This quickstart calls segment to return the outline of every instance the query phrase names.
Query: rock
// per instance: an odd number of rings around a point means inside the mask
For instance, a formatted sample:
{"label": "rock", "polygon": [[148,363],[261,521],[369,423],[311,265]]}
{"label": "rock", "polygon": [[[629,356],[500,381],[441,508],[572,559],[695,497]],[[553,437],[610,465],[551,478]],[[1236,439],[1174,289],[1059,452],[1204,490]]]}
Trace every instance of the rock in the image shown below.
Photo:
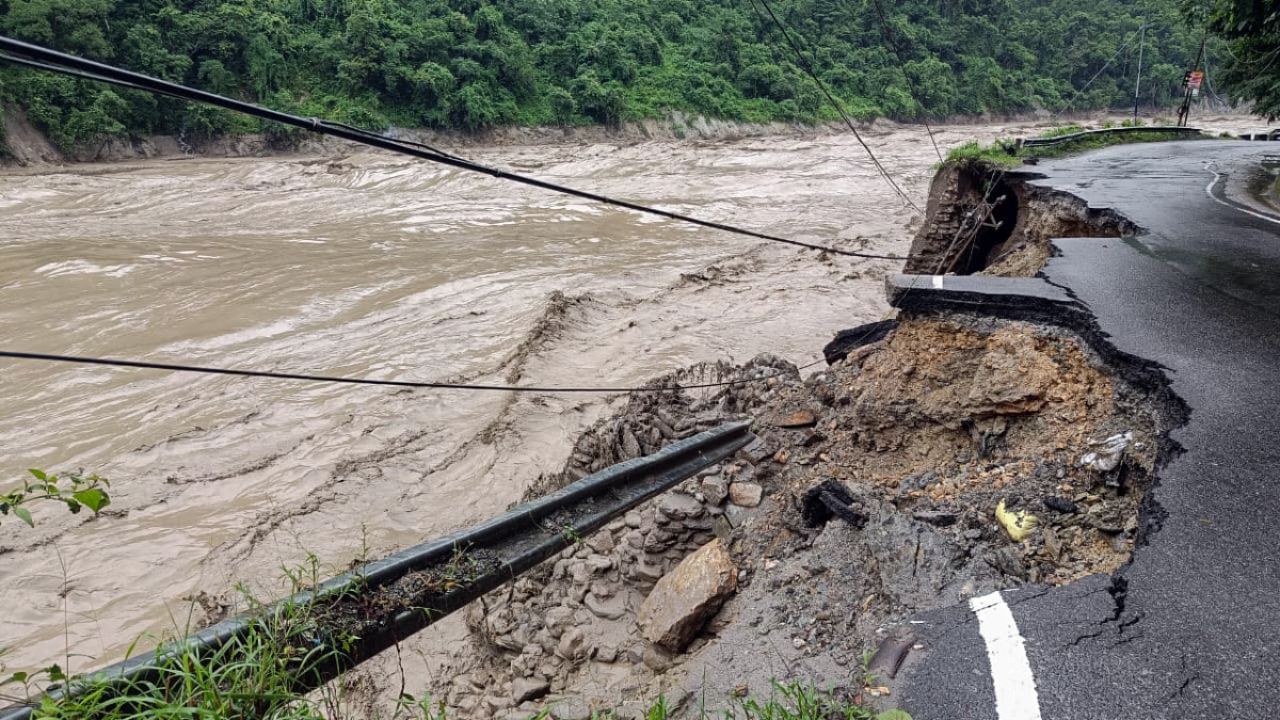
{"label": "rock", "polygon": [[643,656],[643,663],[649,668],[655,672],[663,672],[671,668],[674,663],[672,654],[668,652],[662,647],[655,645],[650,645],[645,648]]}
{"label": "rock", "polygon": [[627,608],[624,598],[617,595],[608,598],[599,596],[595,593],[588,593],[584,599],[584,604],[589,611],[598,617],[610,620],[616,620],[625,615]]}
{"label": "rock", "polygon": [[738,451],[738,456],[752,465],[757,465],[774,455],[778,449],[772,443],[758,437],[745,447]]}
{"label": "rock", "polygon": [[736,588],[736,570],[729,552],[721,541],[713,540],[687,558],[659,581],[641,606],[638,621],[643,637],[650,642],[675,652],[683,650],[711,616],[715,614]]}
{"label": "rock", "polygon": [[594,574],[599,574],[607,571],[613,569],[614,565],[613,559],[605,555],[593,555],[586,557],[586,567]]}
{"label": "rock", "polygon": [[1056,496],[1050,496],[1043,499],[1045,506],[1049,509],[1059,513],[1068,514],[1078,513],[1079,509],[1077,505],[1068,499]]}
{"label": "rock", "polygon": [[552,716],[557,720],[590,720],[596,716],[595,711],[586,700],[578,698],[569,698],[556,703],[551,708]]}
{"label": "rock", "polygon": [[940,527],[945,527],[953,525],[958,521],[958,512],[947,510],[925,510],[914,512],[913,516],[916,520]]}
{"label": "rock", "polygon": [[935,471],[930,470],[916,473],[907,476],[900,481],[899,488],[899,492],[905,493],[924,490],[930,485],[939,480],[939,474]]}
{"label": "rock", "polygon": [[566,630],[561,637],[556,649],[556,655],[567,660],[575,660],[585,656],[585,636],[583,632],[580,628],[575,627]]}
{"label": "rock", "polygon": [[603,663],[613,663],[617,661],[619,655],[618,648],[611,644],[602,644],[596,648],[595,657],[596,660]]}
{"label": "rock", "polygon": [[603,532],[598,532],[586,541],[586,545],[592,550],[600,554],[606,554],[612,551],[616,546],[614,536],[609,532],[605,531]]}
{"label": "rock", "polygon": [[763,490],[759,484],[753,483],[740,483],[732,483],[729,488],[729,498],[732,503],[741,507],[753,508],[759,506],[762,500]]}
{"label": "rock", "polygon": [[704,513],[703,505],[691,496],[678,493],[666,493],[657,500],[657,512],[663,516],[672,520],[679,521],[700,516]]}
{"label": "rock", "polygon": [[818,420],[816,415],[812,412],[808,410],[798,410],[791,413],[778,424],[779,428],[792,429],[797,429],[813,427],[817,424]]}
{"label": "rock", "polygon": [[512,697],[516,704],[539,698],[547,694],[550,690],[550,685],[548,681],[544,679],[530,678],[520,678],[513,681],[512,686]]}
{"label": "rock", "polygon": [[560,630],[569,624],[572,618],[572,610],[563,606],[558,606],[550,609],[544,615],[544,625],[546,629],[554,635],[558,636]]}
{"label": "rock", "polygon": [[659,564],[652,563],[646,560],[635,564],[632,569],[632,576],[638,579],[653,582],[659,581],[665,574],[663,567]]}
{"label": "rock", "polygon": [[706,499],[706,502],[711,505],[720,505],[728,496],[729,482],[720,476],[703,478],[699,489]]}
{"label": "rock", "polygon": [[[1090,451],[1081,457],[1080,465],[1105,475],[1114,472],[1120,465],[1127,450],[1133,441],[1133,432],[1125,432],[1108,437],[1105,440],[1089,443]],[[1118,487],[1118,482],[1107,482]]]}

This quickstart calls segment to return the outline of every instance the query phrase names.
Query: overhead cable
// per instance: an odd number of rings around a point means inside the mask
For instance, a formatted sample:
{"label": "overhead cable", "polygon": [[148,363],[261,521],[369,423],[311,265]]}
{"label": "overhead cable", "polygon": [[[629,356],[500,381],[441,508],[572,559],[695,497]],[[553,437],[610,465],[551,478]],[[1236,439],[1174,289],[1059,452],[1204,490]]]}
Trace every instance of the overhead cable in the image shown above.
{"label": "overhead cable", "polygon": [[804,52],[787,27],[775,13],[767,0],[749,0],[758,15],[760,11],[756,4],[758,1],[774,24],[779,30],[798,59],[801,68],[816,84],[820,90],[842,118],[848,128],[865,151],[880,174],[890,186],[907,204],[918,212],[923,212],[920,208],[893,178],[876,156],[871,148],[862,137],[851,118],[845,110],[842,103],[833,95],[819,77],[810,59]]}
{"label": "overhead cable", "polygon": [[[745,229],[569,187],[485,165],[439,151],[422,144],[405,142],[353,127],[316,118],[305,118],[56,51],[9,38],[0,35],[0,59],[15,59],[29,67],[39,64],[41,69],[105,82],[124,87],[206,104],[289,126],[427,160],[459,169],[655,216],[748,237],[846,256],[871,259],[906,260],[904,256],[851,251]],[[898,192],[915,208],[919,210],[884,171],[877,161],[877,166]]]}
{"label": "overhead cable", "polygon": [[1063,108],[1063,112],[1071,108],[1074,103],[1096,80],[1128,47],[1133,41],[1138,33],[1147,26],[1144,24],[1128,38],[1125,42],[1121,44],[1116,52],[1090,79],[1083,87],[1076,91],[1068,102]]}
{"label": "overhead cable", "polygon": [[[676,392],[684,390],[729,387],[765,381],[790,374],[785,370],[760,377],[710,383],[644,387],[550,387],[494,385],[405,381],[235,369],[119,359],[0,350],[0,358],[82,365],[115,367],[213,375],[322,383],[428,389],[553,394],[624,394]],[[802,371],[824,361],[819,360],[797,369]]]}
{"label": "overhead cable", "polygon": [[[874,6],[879,19],[883,37],[897,59],[905,77],[914,100],[920,105],[922,112],[924,112],[923,104],[919,100],[919,91],[917,85],[906,70],[906,61],[891,27],[888,22],[880,0],[871,0]],[[928,120],[927,113],[921,117],[932,145],[940,161],[944,159],[932,128]]]}

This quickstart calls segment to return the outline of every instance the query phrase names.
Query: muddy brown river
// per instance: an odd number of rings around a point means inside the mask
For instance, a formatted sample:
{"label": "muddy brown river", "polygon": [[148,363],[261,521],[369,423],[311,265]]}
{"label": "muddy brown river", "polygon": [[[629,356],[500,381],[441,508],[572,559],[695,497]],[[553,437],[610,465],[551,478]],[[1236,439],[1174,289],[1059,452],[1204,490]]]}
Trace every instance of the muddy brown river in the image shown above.
{"label": "muddy brown river", "polygon": [[[835,331],[883,317],[882,280],[898,263],[836,258],[638,215],[390,155],[357,152],[334,156],[223,160],[186,159],[10,172],[0,176],[0,344],[4,349],[400,380],[626,386],[702,360],[744,361],[768,351],[801,365],[813,362]],[[7,517],[0,527],[0,661],[12,671],[57,662],[78,672],[120,658],[134,638],[199,623],[204,604],[231,603],[240,580],[266,598],[285,592],[280,570],[315,554],[325,575],[503,511],[538,474],[560,468],[576,435],[617,403],[606,396],[390,390],[5,361],[0,371],[0,486],[10,487],[30,468],[94,472],[110,479],[113,505],[97,519],[39,505],[34,530]],[[748,228],[872,252],[904,253],[919,218],[873,173],[853,137],[828,135],[629,144],[564,144],[466,148],[467,156],[547,179]],[[937,156],[919,128],[883,127],[866,137],[921,206]],[[1034,125],[943,126],[942,145],[1027,133]],[[1214,127],[1255,127],[1256,121],[1228,118]]]}

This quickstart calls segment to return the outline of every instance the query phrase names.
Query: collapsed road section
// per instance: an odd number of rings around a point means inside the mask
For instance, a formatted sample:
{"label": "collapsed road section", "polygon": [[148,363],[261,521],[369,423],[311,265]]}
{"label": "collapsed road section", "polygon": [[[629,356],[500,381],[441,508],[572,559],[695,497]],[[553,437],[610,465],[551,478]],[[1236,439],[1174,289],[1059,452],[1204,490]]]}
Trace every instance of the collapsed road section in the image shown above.
{"label": "collapsed road section", "polygon": [[[1280,621],[1275,572],[1280,535],[1272,518],[1280,500],[1274,484],[1277,389],[1280,352],[1278,219],[1242,209],[1215,196],[1216,180],[1256,168],[1265,149],[1221,142],[1119,147],[1042,165],[1031,183],[1039,193],[1070,193],[1093,208],[1105,207],[1141,228],[1136,237],[1053,238],[1051,255],[1039,274],[1043,294],[1060,293],[1084,313],[1096,336],[1119,355],[1143,360],[1168,387],[1165,396],[1186,410],[1170,424],[1171,442],[1142,509],[1140,542],[1130,561],[1110,574],[1088,577],[1066,588],[1035,585],[917,616],[898,630],[912,633],[915,645],[894,688],[896,698],[919,718],[1269,718],[1280,697],[1280,649],[1272,639]],[[999,299],[998,282],[947,277],[934,297],[936,311],[953,301]],[[997,610],[1003,617],[995,633],[988,622]],[[993,305],[1018,306],[1007,297]],[[1029,296],[1026,307],[1043,304]]]}
{"label": "collapsed road section", "polygon": [[[438,692],[461,718],[491,716],[565,703],[586,713],[626,706],[641,709],[645,698],[666,697],[669,707],[692,713],[729,710],[735,693],[766,694],[774,681],[792,680],[841,689],[862,703],[898,704],[886,687],[901,657],[873,661],[870,684],[860,658],[881,645],[910,648],[916,642],[893,627],[926,609],[953,606],[975,596],[1022,587],[1064,587],[1120,571],[1157,527],[1160,514],[1149,498],[1159,467],[1176,451],[1167,434],[1186,414],[1155,365],[1112,348],[1082,305],[1060,289],[1034,278],[900,277],[890,283],[899,318],[847,331],[827,353],[831,367],[805,378],[780,359],[763,355],[738,372],[790,370],[767,382],[709,393],[638,397],[584,436],[562,475],[544,479],[547,488],[572,479],[595,456],[609,457],[656,425],[683,427],[751,415],[758,439],[721,467],[710,469],[585,541],[588,547],[563,555],[467,612],[471,643],[454,653]],[[697,539],[713,529],[715,567],[736,569],[736,587],[715,586],[681,604],[665,594],[666,585],[694,586],[709,573]],[[660,619],[673,614],[688,622],[675,636]],[[727,368],[696,367],[685,372],[695,377]],[[1001,292],[974,291],[977,283],[1000,284]]]}
{"label": "collapsed road section", "polygon": [[[472,642],[453,654],[443,694],[462,717],[484,717],[565,703],[581,716],[663,694],[671,708],[693,713],[729,708],[735,694],[767,692],[773,681],[790,679],[841,690],[862,703],[905,708],[916,718],[1260,717],[1276,702],[1276,648],[1248,628],[1280,623],[1274,603],[1260,610],[1279,538],[1264,513],[1278,502],[1266,479],[1269,421],[1251,408],[1275,406],[1276,313],[1239,302],[1244,293],[1275,292],[1275,283],[1227,284],[1274,251],[1274,231],[1249,216],[1217,216],[1230,235],[1169,208],[1173,202],[1204,209],[1207,156],[1239,151],[1232,143],[1172,143],[1118,148],[1042,166],[1039,178],[980,168],[943,170],[978,187],[956,208],[939,199],[916,247],[929,253],[931,239],[960,237],[976,260],[965,274],[898,276],[888,283],[898,319],[848,331],[827,351],[830,367],[807,378],[792,372],[760,387],[640,399],[586,435],[560,481],[574,477],[575,466],[647,430],[648,417],[676,426],[750,414],[760,438],[721,468],[704,473],[587,540],[588,548],[563,556],[467,613]],[[663,584],[696,577],[701,560],[687,539],[693,526],[713,528],[739,581],[702,597],[714,614],[689,613],[695,628],[672,640],[652,620],[680,607],[661,593]],[[1008,236],[984,249],[944,222],[972,214],[1002,181],[1018,212],[969,225]],[[991,277],[990,271],[1008,251],[1027,250],[1014,277]],[[1167,204],[1151,203],[1154,178],[1182,178]],[[1194,250],[1220,263],[1196,262],[1173,238],[1198,233]],[[1214,302],[1190,313],[1183,303],[1208,293]],[[786,365],[766,355],[751,363],[758,368]]]}

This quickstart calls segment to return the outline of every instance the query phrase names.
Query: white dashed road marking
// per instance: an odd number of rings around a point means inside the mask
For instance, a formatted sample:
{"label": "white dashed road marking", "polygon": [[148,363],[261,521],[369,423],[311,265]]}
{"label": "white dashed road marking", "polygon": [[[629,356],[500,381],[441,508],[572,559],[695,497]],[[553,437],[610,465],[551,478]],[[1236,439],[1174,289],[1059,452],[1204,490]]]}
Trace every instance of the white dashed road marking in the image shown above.
{"label": "white dashed road marking", "polygon": [[1041,713],[1033,674],[1025,650],[1024,642],[1010,608],[998,591],[989,595],[970,600],[970,607],[977,617],[980,633],[986,645],[994,687],[998,720],[1041,720]]}
{"label": "white dashed road marking", "polygon": [[940,275],[933,275],[932,278],[932,284],[935,289],[943,289],[944,285],[944,277]]}

